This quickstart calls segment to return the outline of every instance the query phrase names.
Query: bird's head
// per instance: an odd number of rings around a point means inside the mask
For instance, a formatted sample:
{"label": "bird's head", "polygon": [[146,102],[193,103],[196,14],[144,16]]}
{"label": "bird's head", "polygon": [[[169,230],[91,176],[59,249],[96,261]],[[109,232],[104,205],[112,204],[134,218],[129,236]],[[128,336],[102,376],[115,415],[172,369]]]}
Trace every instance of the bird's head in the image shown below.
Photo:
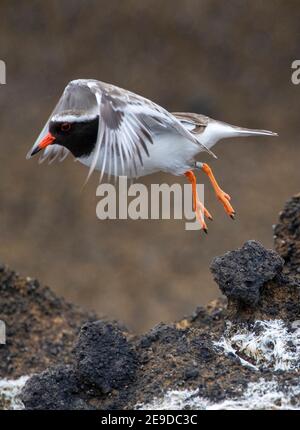
{"label": "bird's head", "polygon": [[46,135],[32,151],[31,156],[32,156],[50,145],[55,144],[63,146],[69,150],[76,158],[84,157],[90,155],[96,145],[98,129],[99,119],[98,115],[90,115],[79,112],[66,111],[55,115],[50,119],[48,131]]}

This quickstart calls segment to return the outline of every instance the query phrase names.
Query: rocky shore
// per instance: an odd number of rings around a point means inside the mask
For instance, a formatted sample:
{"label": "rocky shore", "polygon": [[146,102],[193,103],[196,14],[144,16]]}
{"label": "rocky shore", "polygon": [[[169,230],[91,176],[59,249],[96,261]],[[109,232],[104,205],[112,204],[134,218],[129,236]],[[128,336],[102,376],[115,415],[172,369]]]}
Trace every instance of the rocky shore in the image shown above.
{"label": "rocky shore", "polygon": [[300,409],[300,265],[300,194],[288,201],[274,230],[275,251],[267,249],[252,239],[239,248],[214,259],[211,265],[211,272],[223,295],[222,299],[211,302],[206,308],[198,307],[193,314],[171,324],[160,323],[146,334],[137,336],[118,323],[86,312],[58,298],[47,288],[42,287],[36,280],[22,278],[4,266],[0,268],[0,319],[6,322],[7,342],[0,347],[0,407],[22,409],[189,409]]}

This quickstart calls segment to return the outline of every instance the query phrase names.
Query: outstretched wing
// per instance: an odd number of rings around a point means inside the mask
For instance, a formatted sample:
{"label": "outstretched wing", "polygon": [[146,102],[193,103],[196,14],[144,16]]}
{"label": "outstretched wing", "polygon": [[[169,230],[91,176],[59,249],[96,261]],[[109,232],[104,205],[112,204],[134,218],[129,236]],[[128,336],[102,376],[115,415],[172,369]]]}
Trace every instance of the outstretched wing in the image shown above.
{"label": "outstretched wing", "polygon": [[[87,84],[96,97],[100,121],[99,124],[97,143],[93,161],[90,166],[89,177],[99,160],[100,152],[102,156],[101,172],[100,181],[105,171],[110,175],[116,176],[121,173],[117,171],[117,157],[120,158],[122,174],[126,168],[136,175],[137,169],[137,163],[143,164],[144,157],[149,156],[148,146],[153,144],[155,136],[160,133],[175,133],[195,142],[196,144],[201,145],[181,124],[174,116],[158,105],[149,100],[130,92],[111,85],[96,81],[88,81]],[[204,150],[210,151],[203,145]]]}
{"label": "outstretched wing", "polygon": [[[150,116],[154,126],[152,128],[147,124],[143,110],[140,105],[131,98],[129,101],[127,93],[109,85],[98,82],[89,82],[88,86],[95,95],[98,107],[99,120],[99,124],[97,140],[94,157],[90,166],[89,177],[101,159],[101,167],[100,182],[105,170],[110,175],[118,176],[126,171],[130,171],[134,175],[137,170],[137,163],[143,164],[144,158],[149,156],[148,146],[153,144],[154,132],[155,127],[163,126],[159,118],[159,112],[152,111]],[[118,171],[118,165],[121,165],[121,172]]]}

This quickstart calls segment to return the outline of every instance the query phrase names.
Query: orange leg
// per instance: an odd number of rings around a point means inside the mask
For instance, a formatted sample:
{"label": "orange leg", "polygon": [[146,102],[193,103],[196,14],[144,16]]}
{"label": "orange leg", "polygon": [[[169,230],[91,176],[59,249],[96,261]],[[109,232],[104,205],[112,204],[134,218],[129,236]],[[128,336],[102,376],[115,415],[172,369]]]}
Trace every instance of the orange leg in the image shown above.
{"label": "orange leg", "polygon": [[208,177],[215,191],[216,195],[218,199],[223,205],[226,212],[232,219],[234,219],[235,211],[231,205],[230,203],[231,197],[221,189],[217,182],[211,169],[206,163],[203,163],[201,168]]}
{"label": "orange leg", "polygon": [[208,231],[207,226],[204,219],[204,216],[211,220],[213,219],[211,215],[207,209],[205,207],[200,200],[198,196],[197,189],[196,185],[197,185],[195,174],[191,171],[186,171],[185,174],[192,186],[193,205],[193,209],[200,224],[205,233]]}

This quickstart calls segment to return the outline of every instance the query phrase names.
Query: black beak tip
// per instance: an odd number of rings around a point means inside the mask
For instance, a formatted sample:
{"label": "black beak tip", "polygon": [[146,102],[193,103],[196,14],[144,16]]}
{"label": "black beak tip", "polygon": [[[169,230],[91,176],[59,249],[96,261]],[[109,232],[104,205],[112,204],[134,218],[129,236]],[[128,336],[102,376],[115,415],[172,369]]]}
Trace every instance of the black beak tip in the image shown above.
{"label": "black beak tip", "polygon": [[31,153],[28,158],[30,158],[34,156],[36,154],[42,149],[37,146]]}

